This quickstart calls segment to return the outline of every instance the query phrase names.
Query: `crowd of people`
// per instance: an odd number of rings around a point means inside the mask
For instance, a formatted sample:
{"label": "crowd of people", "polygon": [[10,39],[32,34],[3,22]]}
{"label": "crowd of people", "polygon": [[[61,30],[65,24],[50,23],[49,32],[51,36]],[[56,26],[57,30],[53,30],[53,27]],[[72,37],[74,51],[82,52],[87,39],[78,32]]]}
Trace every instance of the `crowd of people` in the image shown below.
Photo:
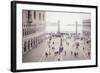
{"label": "crowd of people", "polygon": [[[72,35],[74,34],[65,34],[58,37],[53,35],[53,37],[51,33],[47,39],[47,43],[48,49],[45,53],[45,57],[48,58],[51,56],[57,56],[58,57],[57,60],[60,61],[64,59],[61,58],[61,54],[63,56],[69,55],[66,53],[70,52],[70,54],[68,54],[76,58],[77,60],[78,56],[80,56],[81,53],[82,55],[81,50],[86,56],[86,58],[87,56],[89,60],[91,57],[91,39],[88,37],[86,37],[90,35],[85,35],[84,37],[83,33],[81,37],[81,34],[75,35],[77,34]],[[70,49],[70,51],[67,51],[67,49]],[[57,46],[59,47],[56,47]]]}

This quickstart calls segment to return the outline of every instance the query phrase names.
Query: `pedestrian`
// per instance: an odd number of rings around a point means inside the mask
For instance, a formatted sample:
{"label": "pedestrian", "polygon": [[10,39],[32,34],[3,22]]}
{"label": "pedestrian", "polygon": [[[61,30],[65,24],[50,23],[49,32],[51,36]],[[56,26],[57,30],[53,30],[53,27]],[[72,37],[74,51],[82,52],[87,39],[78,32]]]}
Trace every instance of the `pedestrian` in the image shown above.
{"label": "pedestrian", "polygon": [[65,57],[66,55],[66,50],[65,52]]}
{"label": "pedestrian", "polygon": [[50,44],[48,46],[50,49]]}
{"label": "pedestrian", "polygon": [[74,52],[74,56],[76,57],[76,52]]}
{"label": "pedestrian", "polygon": [[54,52],[55,56],[59,53],[57,51]]}
{"label": "pedestrian", "polygon": [[73,54],[72,50],[71,52],[71,56]]}
{"label": "pedestrian", "polygon": [[76,49],[78,49],[79,45],[79,41],[77,44],[76,42]]}
{"label": "pedestrian", "polygon": [[48,57],[48,53],[46,51],[45,56]]}
{"label": "pedestrian", "polygon": [[88,56],[90,56],[90,52],[88,52]]}
{"label": "pedestrian", "polygon": [[89,42],[90,41],[87,41],[87,45]]}
{"label": "pedestrian", "polygon": [[57,53],[58,55],[58,50]]}
{"label": "pedestrian", "polygon": [[84,51],[84,46],[83,49]]}
{"label": "pedestrian", "polygon": [[49,50],[49,57],[51,55],[50,48]]}
{"label": "pedestrian", "polygon": [[60,58],[58,58],[58,61],[60,61]]}
{"label": "pedestrian", "polygon": [[52,47],[52,50],[56,49],[54,48],[56,47]]}
{"label": "pedestrian", "polygon": [[51,44],[54,44],[54,40],[53,43]]}

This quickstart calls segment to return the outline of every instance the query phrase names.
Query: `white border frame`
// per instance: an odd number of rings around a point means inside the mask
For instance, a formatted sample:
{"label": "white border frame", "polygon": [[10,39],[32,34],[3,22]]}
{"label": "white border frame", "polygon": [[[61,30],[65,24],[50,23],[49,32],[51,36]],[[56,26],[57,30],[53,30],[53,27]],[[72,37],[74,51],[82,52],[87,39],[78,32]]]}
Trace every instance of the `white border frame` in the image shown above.
{"label": "white border frame", "polygon": [[[96,43],[95,45],[96,41],[96,35],[95,37],[96,33],[95,31],[96,29],[96,15],[95,17],[96,13],[96,9],[88,8],[86,8],[82,7],[84,8],[73,7],[69,7],[65,6],[67,7],[53,6],[40,5],[36,5],[32,4],[34,5],[22,4],[17,4],[17,11],[16,9],[17,17],[16,15],[17,19],[16,21],[17,25],[16,23],[17,27],[17,33],[16,31],[17,35],[17,41],[16,39],[17,43],[16,45],[17,47],[16,46],[17,50],[16,48],[17,57],[16,62],[17,70],[28,69],[33,69],[46,68],[61,67],[65,67],[80,66],[91,65],[95,65],[96,61],[96,55],[95,57],[96,53]],[[65,10],[70,11],[76,12],[74,11],[78,12],[77,11],[83,12],[87,12],[91,13],[91,33],[92,31],[91,36],[91,40],[92,38],[91,43],[91,60],[87,60],[71,61],[64,61],[57,63],[59,62],[46,62],[42,63],[44,62],[40,63],[42,62],[32,63],[34,62],[30,63],[22,63],[22,44],[21,46],[22,42],[22,35],[19,34],[22,34],[22,9],[35,10],[49,10],[53,11],[51,10],[56,11],[67,11]]]}

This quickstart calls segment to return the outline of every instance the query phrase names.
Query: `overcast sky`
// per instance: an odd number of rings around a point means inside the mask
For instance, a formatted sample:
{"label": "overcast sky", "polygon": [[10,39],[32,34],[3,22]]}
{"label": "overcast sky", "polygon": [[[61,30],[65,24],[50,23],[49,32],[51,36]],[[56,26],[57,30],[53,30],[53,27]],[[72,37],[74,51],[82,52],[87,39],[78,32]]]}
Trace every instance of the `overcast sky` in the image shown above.
{"label": "overcast sky", "polygon": [[[75,13],[61,12],[46,12],[46,31],[49,32],[57,32],[58,29],[57,24],[59,20],[60,22],[60,29],[61,33],[63,31],[74,31],[75,33],[75,27],[76,21],[77,21],[79,25],[82,25],[82,21],[85,20],[90,19],[91,18],[91,14],[81,13]],[[78,27],[78,31],[82,31],[82,26],[80,26]],[[66,26],[69,25],[72,24],[75,26]]]}

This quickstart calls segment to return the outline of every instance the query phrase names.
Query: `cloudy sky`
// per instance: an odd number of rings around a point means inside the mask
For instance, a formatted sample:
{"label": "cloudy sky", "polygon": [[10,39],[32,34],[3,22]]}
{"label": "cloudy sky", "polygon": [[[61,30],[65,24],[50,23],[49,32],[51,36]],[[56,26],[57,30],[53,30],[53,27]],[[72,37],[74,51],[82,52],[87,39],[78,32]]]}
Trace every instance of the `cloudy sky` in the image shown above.
{"label": "cloudy sky", "polygon": [[[61,21],[59,22],[60,24],[60,30],[61,32],[66,31],[71,31],[75,32],[75,29],[76,27],[75,26],[77,21],[79,25],[82,25],[83,20],[91,19],[91,14],[87,13],[80,13],[66,12],[53,12],[47,11],[46,14],[46,31],[49,32],[57,32],[58,28],[57,24],[58,26],[58,21]],[[79,32],[82,31],[82,26],[78,26],[78,30]],[[69,25],[74,25],[72,26],[67,26]]]}

